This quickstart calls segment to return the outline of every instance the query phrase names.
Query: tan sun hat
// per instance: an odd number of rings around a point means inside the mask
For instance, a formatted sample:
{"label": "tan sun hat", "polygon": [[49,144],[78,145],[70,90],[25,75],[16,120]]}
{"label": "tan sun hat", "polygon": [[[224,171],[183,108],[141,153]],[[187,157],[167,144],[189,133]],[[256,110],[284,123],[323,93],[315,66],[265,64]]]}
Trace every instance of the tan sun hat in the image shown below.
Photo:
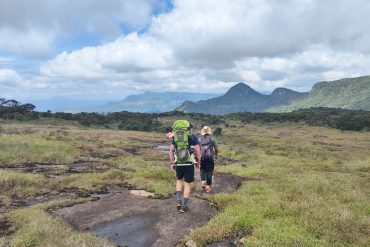
{"label": "tan sun hat", "polygon": [[207,126],[203,126],[203,128],[201,130],[201,134],[203,137],[206,133],[207,134],[211,135],[212,133],[212,132],[211,128]]}

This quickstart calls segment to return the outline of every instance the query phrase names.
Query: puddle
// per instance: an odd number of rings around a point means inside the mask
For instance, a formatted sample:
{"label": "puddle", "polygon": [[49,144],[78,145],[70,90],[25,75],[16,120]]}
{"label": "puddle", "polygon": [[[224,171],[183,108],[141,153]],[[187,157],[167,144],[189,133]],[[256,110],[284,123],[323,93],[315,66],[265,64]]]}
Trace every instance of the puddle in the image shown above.
{"label": "puddle", "polygon": [[155,224],[158,219],[158,217],[154,215],[139,215],[126,218],[121,218],[113,221],[100,224],[93,227],[90,230],[94,231],[98,236],[103,237],[120,246],[138,247],[147,246],[152,246],[156,241],[158,237],[158,233],[153,230]]}

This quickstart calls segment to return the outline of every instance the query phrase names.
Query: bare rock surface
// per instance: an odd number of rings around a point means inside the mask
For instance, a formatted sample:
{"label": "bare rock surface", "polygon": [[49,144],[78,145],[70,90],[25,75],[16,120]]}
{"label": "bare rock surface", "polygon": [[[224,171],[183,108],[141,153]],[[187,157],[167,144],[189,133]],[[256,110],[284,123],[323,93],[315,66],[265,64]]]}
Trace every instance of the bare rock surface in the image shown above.
{"label": "bare rock surface", "polygon": [[[110,194],[100,198],[100,200],[72,206],[56,210],[54,214],[61,217],[71,225],[74,229],[82,231],[93,231],[99,236],[106,238],[120,246],[136,247],[151,246],[173,246],[180,242],[187,235],[194,229],[205,224],[218,212],[207,199],[211,194],[205,193],[200,186],[199,171],[196,171],[196,184],[190,200],[190,211],[186,213],[181,213],[177,210],[174,196],[167,199],[155,199],[136,194],[129,190],[124,188],[116,188],[112,189]],[[234,190],[242,183],[243,179],[239,177],[228,174],[220,173],[214,173],[214,193],[226,192],[230,192]]]}

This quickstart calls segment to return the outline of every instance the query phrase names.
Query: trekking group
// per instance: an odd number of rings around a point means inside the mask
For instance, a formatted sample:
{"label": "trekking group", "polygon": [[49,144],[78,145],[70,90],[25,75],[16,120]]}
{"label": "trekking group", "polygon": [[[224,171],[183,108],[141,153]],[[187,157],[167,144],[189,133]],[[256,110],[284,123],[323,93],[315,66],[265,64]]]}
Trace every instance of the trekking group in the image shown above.
{"label": "trekking group", "polygon": [[191,185],[194,181],[195,168],[200,169],[201,185],[202,189],[204,189],[206,193],[210,193],[213,191],[212,182],[214,167],[214,158],[219,152],[217,143],[214,137],[213,138],[211,128],[207,126],[203,126],[200,132],[200,138],[199,138],[191,132],[193,127],[187,120],[176,120],[171,128],[174,130],[166,135],[171,140],[169,156],[170,156],[171,167],[176,171],[176,207],[183,213],[189,211],[189,199],[191,191]]}

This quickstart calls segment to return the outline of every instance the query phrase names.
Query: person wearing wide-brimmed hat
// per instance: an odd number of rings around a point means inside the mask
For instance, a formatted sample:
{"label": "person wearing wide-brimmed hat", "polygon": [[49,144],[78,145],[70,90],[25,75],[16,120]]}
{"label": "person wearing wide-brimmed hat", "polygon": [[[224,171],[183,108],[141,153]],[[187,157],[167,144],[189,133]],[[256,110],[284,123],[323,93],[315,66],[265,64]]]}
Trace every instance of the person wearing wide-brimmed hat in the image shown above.
{"label": "person wearing wide-brimmed hat", "polygon": [[201,164],[202,164],[200,168],[201,180],[201,184],[202,188],[206,190],[207,194],[208,193],[213,191],[212,182],[212,178],[215,164],[214,163],[214,154],[216,157],[219,151],[216,139],[212,136],[212,132],[211,128],[207,126],[203,126],[201,130],[200,146],[201,152]]}

